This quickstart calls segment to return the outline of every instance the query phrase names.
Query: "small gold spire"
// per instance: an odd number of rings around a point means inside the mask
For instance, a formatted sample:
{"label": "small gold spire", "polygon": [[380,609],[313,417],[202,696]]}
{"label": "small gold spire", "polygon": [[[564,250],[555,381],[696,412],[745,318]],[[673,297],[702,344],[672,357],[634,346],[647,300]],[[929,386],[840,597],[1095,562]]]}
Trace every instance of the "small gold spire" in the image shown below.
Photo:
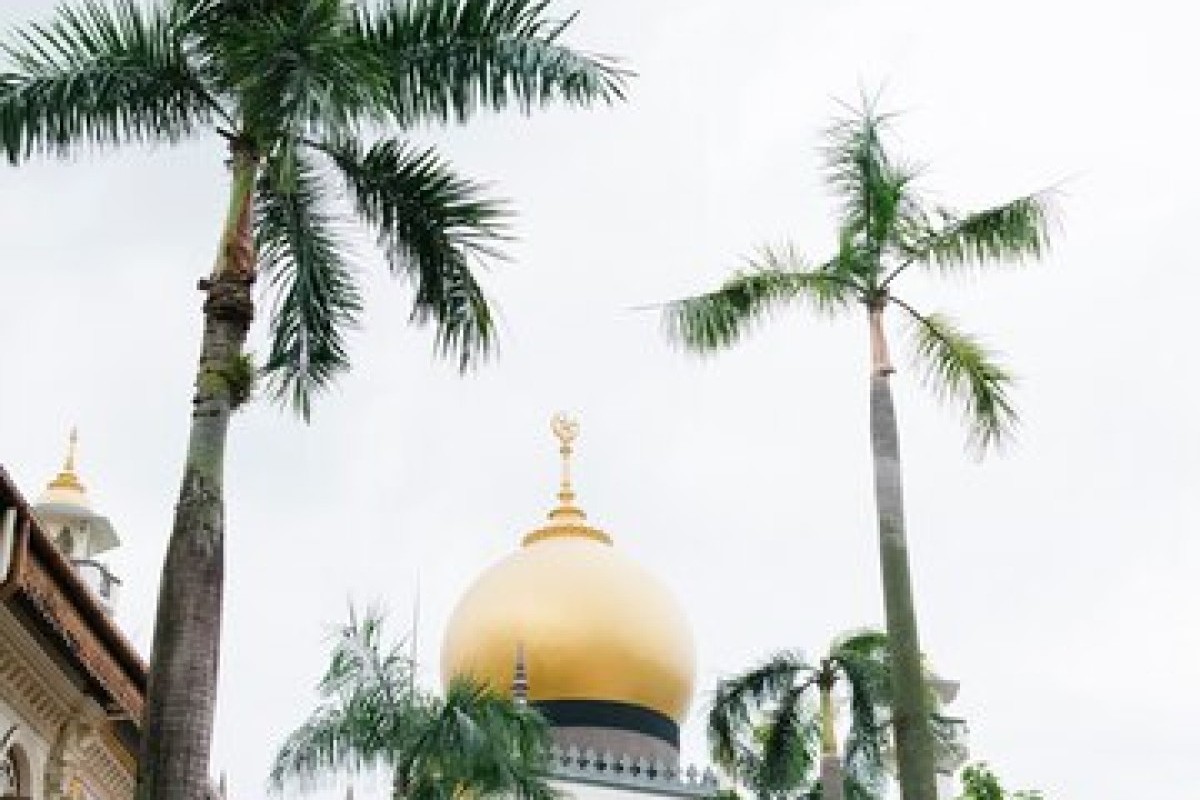
{"label": "small gold spire", "polygon": [[579,434],[580,427],[577,421],[564,413],[555,413],[551,420],[551,430],[559,442],[559,451],[561,458],[561,476],[557,498],[560,504],[548,513],[549,523],[525,536],[523,543],[528,544],[547,538],[570,536],[595,539],[607,543],[612,542],[607,534],[588,525],[586,521],[586,515],[576,504],[576,495],[573,488],[571,472],[574,443]]}
{"label": "small gold spire", "polygon": [[552,417],[551,424],[552,431],[561,444],[559,450],[562,461],[560,486],[558,496],[561,510],[574,509],[575,494],[573,490],[571,475],[571,459],[573,455],[573,445],[578,436],[580,427],[578,422],[560,411]]}
{"label": "small gold spire", "polygon": [[82,492],[84,488],[76,473],[76,457],[78,441],[77,427],[72,426],[69,438],[68,448],[62,469],[50,483],[48,488],[57,489],[70,489]]}

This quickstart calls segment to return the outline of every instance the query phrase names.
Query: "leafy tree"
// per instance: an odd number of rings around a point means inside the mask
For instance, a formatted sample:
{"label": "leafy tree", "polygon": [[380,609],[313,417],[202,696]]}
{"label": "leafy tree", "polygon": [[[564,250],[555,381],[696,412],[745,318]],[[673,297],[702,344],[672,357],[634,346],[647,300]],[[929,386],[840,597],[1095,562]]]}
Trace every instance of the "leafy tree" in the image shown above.
{"label": "leafy tree", "polygon": [[[797,652],[781,652],[743,674],[720,681],[708,719],[708,733],[714,760],[738,781],[763,798],[794,796],[824,800],[871,800],[881,795],[885,724],[880,716],[890,696],[887,638],[882,632],[867,631],[844,635],[833,642],[827,654],[813,665]],[[845,759],[839,752],[835,698],[843,695],[849,700],[850,722]],[[819,781],[814,781],[814,768],[819,764]]]}
{"label": "leafy tree", "polygon": [[382,642],[382,618],[375,613],[358,620],[352,613],[350,622],[340,630],[328,668],[318,687],[322,702],[303,725],[290,735],[277,754],[270,776],[276,789],[291,785],[309,787],[333,773],[383,768],[391,771],[395,800],[452,800],[463,797],[515,797],[524,800],[555,800],[557,794],[544,779],[549,750],[548,725],[538,712],[463,678],[450,683],[443,698],[420,691],[413,683],[413,666],[400,643],[388,646]]}
{"label": "leafy tree", "polygon": [[840,201],[838,249],[825,262],[809,263],[793,247],[767,248],[716,291],[670,303],[663,312],[667,336],[693,351],[708,352],[736,345],[750,329],[781,309],[803,303],[813,312],[832,315],[862,309],[870,343],[870,425],[883,588],[893,668],[894,722],[899,777],[904,800],[934,800],[936,792],[933,753],[905,533],[901,466],[890,378],[893,371],[883,319],[887,312],[899,313],[910,325],[919,370],[937,394],[960,403],[969,431],[969,442],[983,451],[1007,439],[1018,416],[1010,396],[1011,375],[982,344],[942,314],[923,313],[895,292],[898,280],[914,269],[947,274],[981,267],[993,261],[1022,262],[1038,258],[1047,247],[1050,200],[1046,193],[1032,194],[983,211],[968,214],[928,204],[917,191],[918,169],[890,155],[883,140],[892,116],[878,112],[870,100],[831,125],[825,152],[828,182]]}
{"label": "leafy tree", "polygon": [[[573,18],[554,20],[543,0],[164,0],[156,2],[81,0],[48,21],[9,33],[0,67],[0,147],[14,165],[39,154],[66,158],[87,147],[177,143],[215,133],[228,144],[229,198],[212,273],[201,282],[204,322],[184,471],[160,589],[139,772],[138,800],[197,800],[205,791],[219,652],[224,543],[223,478],[229,416],[249,396],[256,372],[242,351],[255,310],[252,286],[261,271],[269,294],[271,346],[263,371],[274,395],[307,418],[313,397],[349,366],[344,333],[356,322],[364,300],[341,231],[346,219],[360,220],[373,232],[393,274],[412,286],[411,322],[434,327],[437,352],[466,369],[487,355],[494,339],[491,310],[472,269],[481,258],[495,257],[506,234],[508,211],[478,184],[457,174],[434,149],[414,146],[405,135],[419,124],[465,122],[482,110],[532,110],[551,103],[585,106],[621,98],[625,73],[605,58],[581,54],[561,42]],[[369,140],[365,133],[387,127],[400,134]]]}
{"label": "leafy tree", "polygon": [[1010,793],[1001,787],[998,779],[986,764],[979,763],[965,767],[961,775],[963,786],[963,793],[958,800],[1044,800],[1044,796],[1041,792],[1033,790],[1023,790]]}

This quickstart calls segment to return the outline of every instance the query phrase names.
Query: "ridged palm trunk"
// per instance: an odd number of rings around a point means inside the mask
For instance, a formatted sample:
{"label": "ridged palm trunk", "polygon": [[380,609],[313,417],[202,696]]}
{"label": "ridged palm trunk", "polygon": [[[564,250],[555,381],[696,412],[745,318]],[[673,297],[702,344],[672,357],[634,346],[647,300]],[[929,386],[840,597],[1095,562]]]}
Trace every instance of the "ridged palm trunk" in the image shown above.
{"label": "ridged palm trunk", "polygon": [[209,762],[219,656],[224,568],[223,548],[224,528],[223,480],[226,438],[231,414],[245,389],[236,385],[243,345],[254,311],[251,290],[256,265],[252,233],[253,191],[258,170],[256,154],[234,146],[229,208],[212,277],[199,283],[205,293],[203,338],[196,378],[189,440],[179,497],[161,579],[139,764],[137,800],[202,800],[209,791]]}
{"label": "ridged palm trunk", "polygon": [[869,308],[872,365],[870,393],[870,419],[880,551],[880,559],[892,673],[892,711],[898,775],[903,800],[937,800],[932,737],[929,727],[925,685],[911,583],[904,519],[902,473],[898,445],[898,432],[889,378],[893,370],[882,325],[882,304]]}
{"label": "ridged palm trunk", "polygon": [[833,680],[819,681],[820,697],[821,747],[820,774],[823,800],[844,800],[844,780],[842,764],[837,742],[834,716],[835,712],[832,694],[834,684]]}

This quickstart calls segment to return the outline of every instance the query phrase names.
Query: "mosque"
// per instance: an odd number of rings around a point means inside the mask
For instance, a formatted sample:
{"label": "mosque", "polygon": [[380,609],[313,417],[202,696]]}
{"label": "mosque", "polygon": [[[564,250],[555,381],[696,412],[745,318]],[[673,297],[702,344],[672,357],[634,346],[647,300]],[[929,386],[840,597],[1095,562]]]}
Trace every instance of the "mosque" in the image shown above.
{"label": "mosque", "polygon": [[[442,680],[465,674],[538,709],[551,724],[553,745],[548,772],[557,788],[573,800],[620,800],[637,797],[708,798],[721,788],[713,771],[680,766],[680,729],[692,704],[695,687],[695,650],[687,618],[668,590],[654,576],[622,552],[609,534],[591,524],[577,503],[570,471],[578,424],[558,415],[552,423],[563,464],[557,502],[544,523],[525,534],[516,551],[484,571],[459,601],[446,626],[441,657]],[[64,465],[33,505],[27,503],[0,466],[0,800],[132,800],[147,666],[110,617],[121,585],[102,559],[121,542],[111,521],[95,511],[76,469],[74,432]]]}

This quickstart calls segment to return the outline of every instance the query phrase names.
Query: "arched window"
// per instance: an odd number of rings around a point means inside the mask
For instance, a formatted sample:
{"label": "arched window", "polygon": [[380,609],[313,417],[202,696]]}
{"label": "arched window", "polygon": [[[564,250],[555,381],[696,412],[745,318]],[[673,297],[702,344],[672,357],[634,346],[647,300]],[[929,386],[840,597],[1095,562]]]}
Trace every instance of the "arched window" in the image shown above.
{"label": "arched window", "polygon": [[3,755],[0,759],[0,798],[24,798],[29,790],[26,766],[27,762],[17,745],[12,745],[4,751]]}
{"label": "arched window", "polygon": [[72,558],[74,549],[74,537],[69,527],[64,526],[59,533],[57,537],[57,543],[60,550],[67,556]]}

